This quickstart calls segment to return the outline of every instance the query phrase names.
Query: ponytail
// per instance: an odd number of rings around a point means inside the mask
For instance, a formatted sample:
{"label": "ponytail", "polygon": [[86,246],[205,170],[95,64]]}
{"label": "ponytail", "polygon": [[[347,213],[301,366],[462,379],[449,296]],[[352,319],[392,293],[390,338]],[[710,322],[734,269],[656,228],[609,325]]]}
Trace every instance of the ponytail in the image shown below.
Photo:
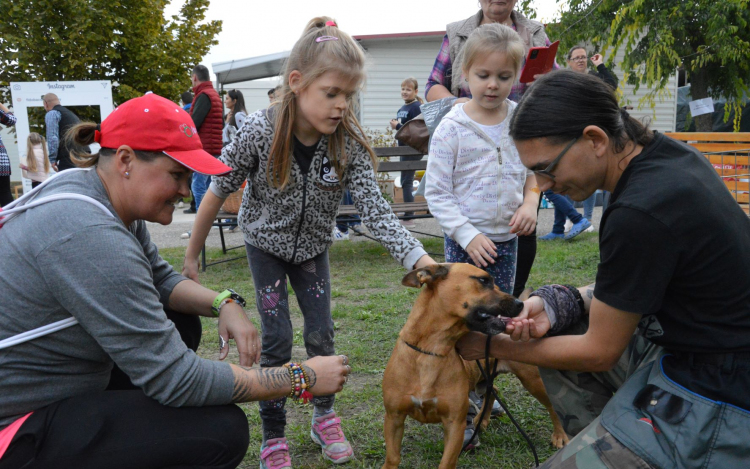
{"label": "ponytail", "polygon": [[612,149],[616,152],[621,152],[630,141],[640,145],[647,145],[653,138],[653,132],[644,124],[634,118],[619,106],[614,90],[606,83],[598,77],[569,70],[558,70],[546,74],[535,82],[523,96],[510,120],[510,135],[516,142],[539,138],[549,138],[552,144],[562,143],[581,136],[587,126],[594,125],[602,129],[612,141]]}
{"label": "ponytail", "polygon": [[[89,153],[84,151],[83,148],[87,147],[95,142],[96,131],[100,131],[100,125],[90,122],[82,122],[70,128],[64,137],[66,143],[71,150],[70,155],[72,161],[77,167],[84,168],[96,166],[100,163],[102,158],[106,158],[116,155],[117,149],[107,148],[102,147],[98,153]],[[162,152],[156,152],[133,150],[137,159],[149,162],[153,161],[158,158],[166,155]]]}
{"label": "ponytail", "polygon": [[98,164],[100,156],[108,156],[107,149],[102,148],[99,153],[87,153],[84,149],[95,142],[95,132],[99,129],[99,125],[92,122],[82,122],[77,124],[68,130],[64,137],[67,146],[71,149],[70,156],[73,163],[77,166],[83,168],[91,167]]}

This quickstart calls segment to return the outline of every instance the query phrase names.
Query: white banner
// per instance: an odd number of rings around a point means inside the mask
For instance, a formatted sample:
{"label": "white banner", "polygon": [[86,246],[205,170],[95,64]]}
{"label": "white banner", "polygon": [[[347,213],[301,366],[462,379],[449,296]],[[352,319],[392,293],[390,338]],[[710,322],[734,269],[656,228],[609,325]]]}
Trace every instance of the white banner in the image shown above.
{"label": "white banner", "polygon": [[[61,106],[98,106],[102,120],[106,118],[113,110],[112,90],[110,81],[60,81],[56,82],[11,82],[10,85],[13,107],[12,111],[17,119],[16,126],[19,159],[26,160],[27,140],[30,131],[28,113],[28,108],[37,107],[43,108],[42,96],[48,93],[54,93],[59,97]],[[23,178],[24,193],[31,189],[31,181]]]}

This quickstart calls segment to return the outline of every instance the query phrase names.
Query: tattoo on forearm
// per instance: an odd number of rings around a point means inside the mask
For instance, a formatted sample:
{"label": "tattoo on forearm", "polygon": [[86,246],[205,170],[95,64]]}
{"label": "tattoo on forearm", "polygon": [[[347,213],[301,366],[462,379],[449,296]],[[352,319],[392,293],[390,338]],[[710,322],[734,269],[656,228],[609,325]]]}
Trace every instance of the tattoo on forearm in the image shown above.
{"label": "tattoo on forearm", "polygon": [[587,288],[586,294],[589,299],[593,299],[593,295],[594,293],[593,289],[589,288],[588,290]]}
{"label": "tattoo on forearm", "polygon": [[290,388],[290,376],[288,370],[284,368],[250,368],[233,365],[234,379],[234,389],[232,397],[232,402],[244,402],[269,399],[274,398],[289,392]]}

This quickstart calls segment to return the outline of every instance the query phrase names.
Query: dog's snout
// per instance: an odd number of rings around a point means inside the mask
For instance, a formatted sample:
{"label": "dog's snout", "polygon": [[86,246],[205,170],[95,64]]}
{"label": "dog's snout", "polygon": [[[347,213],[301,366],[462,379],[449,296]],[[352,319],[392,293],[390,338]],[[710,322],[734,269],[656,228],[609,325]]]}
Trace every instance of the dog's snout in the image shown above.
{"label": "dog's snout", "polygon": [[523,310],[524,304],[524,303],[517,299],[515,299],[513,305],[513,313],[514,311],[513,317],[517,316]]}

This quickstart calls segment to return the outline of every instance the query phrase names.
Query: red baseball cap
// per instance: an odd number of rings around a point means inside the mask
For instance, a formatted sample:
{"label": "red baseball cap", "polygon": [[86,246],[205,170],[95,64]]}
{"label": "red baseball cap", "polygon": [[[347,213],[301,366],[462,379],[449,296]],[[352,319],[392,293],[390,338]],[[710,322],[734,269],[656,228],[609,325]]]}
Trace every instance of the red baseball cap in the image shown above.
{"label": "red baseball cap", "polygon": [[172,101],[152,93],[148,93],[142,97],[131,99],[117,107],[101,124],[95,135],[95,141],[105,148],[116,149],[126,144],[135,150],[163,153],[189,169],[202,174],[219,176],[228,174],[232,169],[204,150],[193,121],[189,114]]}

